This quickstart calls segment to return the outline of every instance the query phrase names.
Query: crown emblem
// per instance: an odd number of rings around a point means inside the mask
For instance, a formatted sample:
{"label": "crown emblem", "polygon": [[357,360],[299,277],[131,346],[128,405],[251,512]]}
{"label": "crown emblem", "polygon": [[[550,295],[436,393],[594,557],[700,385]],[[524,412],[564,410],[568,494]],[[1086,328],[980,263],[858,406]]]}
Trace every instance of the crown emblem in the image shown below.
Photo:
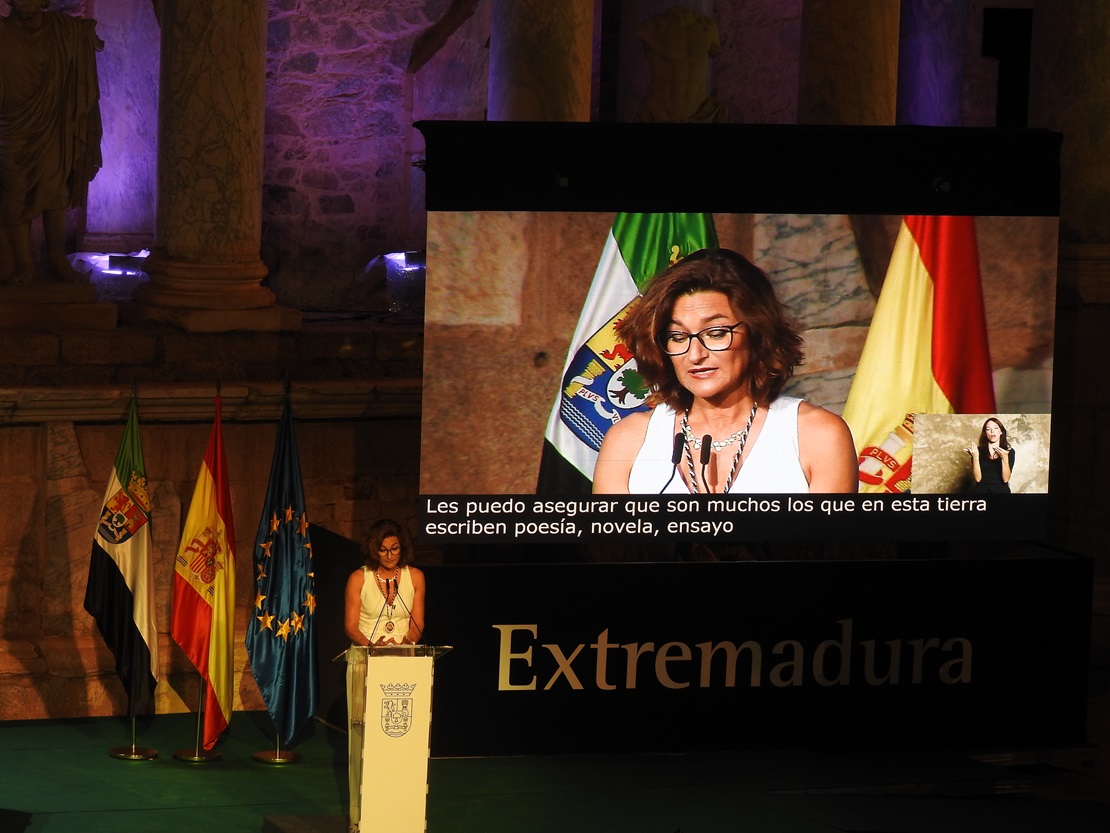
{"label": "crown emblem", "polygon": [[152,503],[147,487],[146,478],[135,471],[132,470],[127,489],[144,511],[149,513]]}
{"label": "crown emblem", "polygon": [[406,697],[411,696],[412,692],[416,688],[416,684],[412,684],[396,683],[397,684],[379,685],[384,695],[394,697]]}

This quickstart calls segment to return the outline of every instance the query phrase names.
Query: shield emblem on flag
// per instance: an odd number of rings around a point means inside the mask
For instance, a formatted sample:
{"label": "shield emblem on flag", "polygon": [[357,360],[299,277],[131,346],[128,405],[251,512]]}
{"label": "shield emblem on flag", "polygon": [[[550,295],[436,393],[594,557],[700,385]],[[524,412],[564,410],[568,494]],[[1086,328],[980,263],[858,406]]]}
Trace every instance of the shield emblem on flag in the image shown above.
{"label": "shield emblem on flag", "polygon": [[103,509],[99,525],[99,532],[105,540],[115,544],[120,544],[125,542],[147,523],[147,515],[143,508],[121,487],[106,503]]}
{"label": "shield emblem on flag", "polygon": [[616,335],[615,325],[628,311],[627,305],[581,346],[570,363],[564,376],[560,404],[560,418],[581,441],[596,451],[609,427],[631,413],[643,409],[649,391],[628,348]]}

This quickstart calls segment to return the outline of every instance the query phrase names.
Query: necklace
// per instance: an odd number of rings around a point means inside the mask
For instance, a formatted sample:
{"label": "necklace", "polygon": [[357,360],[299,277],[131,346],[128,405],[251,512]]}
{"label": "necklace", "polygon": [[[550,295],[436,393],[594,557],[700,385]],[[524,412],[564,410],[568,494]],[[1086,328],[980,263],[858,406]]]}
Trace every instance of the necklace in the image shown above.
{"label": "necklace", "polygon": [[[729,491],[738,468],[746,443],[748,435],[753,424],[758,408],[758,404],[753,404],[747,423],[744,428],[736,432],[724,441],[710,443],[714,451],[719,451],[739,439],[739,444],[725,484],[724,493]],[[702,441],[693,438],[688,422],[689,409],[685,410],[681,422],[685,441],[684,446],[688,467],[691,488],[694,493],[699,493],[698,483],[695,471],[691,446],[697,449],[701,449]]]}
{"label": "necklace", "polygon": [[[741,438],[745,438],[750,429],[758,406],[753,406],[747,425],[736,431],[724,440],[710,442],[713,451],[719,452]],[[701,450],[703,440],[693,435],[688,423],[688,410],[683,414],[682,427],[685,442],[692,445],[694,449]]]}
{"label": "necklace", "polygon": [[399,589],[399,570],[395,570],[394,575],[390,578],[382,578],[375,569],[374,573],[379,589],[382,593],[385,599],[385,606],[387,613],[387,621],[385,625],[386,632],[391,633],[395,628],[395,624],[393,621],[396,603],[396,596]]}

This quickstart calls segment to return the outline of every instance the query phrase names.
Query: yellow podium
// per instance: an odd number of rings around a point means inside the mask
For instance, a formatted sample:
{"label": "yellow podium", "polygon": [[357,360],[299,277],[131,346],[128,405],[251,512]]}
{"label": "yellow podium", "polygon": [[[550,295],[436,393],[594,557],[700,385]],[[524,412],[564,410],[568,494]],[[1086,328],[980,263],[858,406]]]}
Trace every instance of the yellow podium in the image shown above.
{"label": "yellow podium", "polygon": [[404,645],[372,646],[350,648],[347,653],[350,732],[351,821],[359,823],[361,831],[388,830],[392,833],[423,833],[426,829],[427,778],[429,754],[434,662],[451,648],[446,646]]}

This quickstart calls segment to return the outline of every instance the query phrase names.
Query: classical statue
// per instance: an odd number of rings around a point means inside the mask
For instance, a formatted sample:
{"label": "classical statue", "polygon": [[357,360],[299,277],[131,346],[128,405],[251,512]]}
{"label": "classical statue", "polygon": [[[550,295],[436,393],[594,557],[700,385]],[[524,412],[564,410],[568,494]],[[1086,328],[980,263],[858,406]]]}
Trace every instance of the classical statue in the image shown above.
{"label": "classical statue", "polygon": [[710,60],[721,52],[720,34],[715,20],[685,7],[674,6],[640,24],[635,32],[645,46],[645,54],[652,72],[651,85],[637,115],[637,121],[648,122],[711,123],[725,121],[723,104],[709,94]]}
{"label": "classical statue", "polygon": [[52,280],[85,282],[85,278],[70,265],[65,252],[66,210],[85,202],[88,184],[101,166],[100,142],[102,133],[96,55],[105,45],[95,33],[95,21],[47,11],[44,0],[6,0],[11,10],[0,22],[0,284],[16,285],[32,283],[36,275],[30,222],[41,215],[46,246],[46,266]]}

